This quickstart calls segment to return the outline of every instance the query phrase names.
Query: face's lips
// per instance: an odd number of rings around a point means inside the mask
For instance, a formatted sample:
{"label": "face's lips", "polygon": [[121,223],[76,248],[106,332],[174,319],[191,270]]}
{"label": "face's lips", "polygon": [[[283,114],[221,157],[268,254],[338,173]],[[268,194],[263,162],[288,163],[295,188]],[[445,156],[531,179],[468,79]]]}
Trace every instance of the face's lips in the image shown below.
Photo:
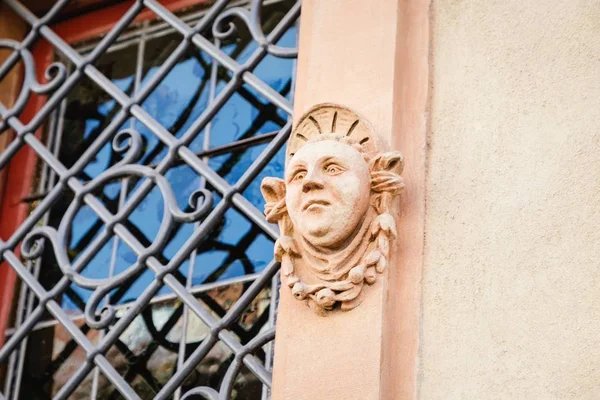
{"label": "face's lips", "polygon": [[314,199],[306,201],[302,207],[302,211],[306,211],[311,205],[319,204],[318,205],[328,206],[331,205],[328,201],[324,200]]}

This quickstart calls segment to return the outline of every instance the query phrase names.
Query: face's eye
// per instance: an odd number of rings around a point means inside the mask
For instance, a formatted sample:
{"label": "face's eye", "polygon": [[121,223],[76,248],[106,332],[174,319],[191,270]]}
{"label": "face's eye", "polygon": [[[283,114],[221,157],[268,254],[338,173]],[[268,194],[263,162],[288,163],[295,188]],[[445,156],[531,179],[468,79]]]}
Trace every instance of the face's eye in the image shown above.
{"label": "face's eye", "polygon": [[292,181],[298,181],[304,179],[305,175],[306,177],[306,172],[304,171],[299,171],[293,176]]}
{"label": "face's eye", "polygon": [[325,167],[325,171],[330,175],[336,175],[341,173],[345,170],[343,168],[335,164],[330,164]]}

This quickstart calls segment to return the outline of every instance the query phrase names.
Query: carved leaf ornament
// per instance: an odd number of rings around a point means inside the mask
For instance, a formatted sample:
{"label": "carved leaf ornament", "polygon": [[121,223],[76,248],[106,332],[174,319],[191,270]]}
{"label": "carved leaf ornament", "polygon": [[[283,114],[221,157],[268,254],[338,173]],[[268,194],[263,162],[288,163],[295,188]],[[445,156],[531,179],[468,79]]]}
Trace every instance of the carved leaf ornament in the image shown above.
{"label": "carved leaf ornament", "polygon": [[304,302],[320,315],[336,309],[347,311],[357,307],[363,300],[365,286],[374,284],[387,267],[392,242],[396,239],[396,221],[392,208],[393,199],[405,188],[401,174],[403,167],[403,154],[395,151],[382,151],[385,146],[366,120],[347,108],[332,104],[320,104],[309,110],[300,120],[292,134],[288,145],[285,178],[265,178],[260,188],[266,201],[265,214],[268,221],[279,224],[281,236],[275,243],[275,257],[281,264],[282,282],[291,289],[295,298]]}

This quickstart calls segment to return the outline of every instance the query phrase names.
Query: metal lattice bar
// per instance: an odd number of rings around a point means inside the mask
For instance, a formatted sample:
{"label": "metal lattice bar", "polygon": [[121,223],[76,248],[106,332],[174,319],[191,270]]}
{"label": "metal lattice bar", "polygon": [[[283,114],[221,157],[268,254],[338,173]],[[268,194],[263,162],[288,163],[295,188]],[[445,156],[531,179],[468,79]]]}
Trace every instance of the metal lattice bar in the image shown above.
{"label": "metal lattice bar", "polygon": [[[66,168],[59,164],[40,142],[37,138],[29,135],[25,139],[48,164],[64,179],[68,179],[67,184],[76,192],[81,190],[79,182],[74,179],[69,179],[76,173],[73,171],[66,172]],[[157,122],[140,107],[136,105],[131,108],[132,114],[140,120],[171,148],[178,148],[183,159],[185,159],[181,153],[188,149],[180,147],[173,137]],[[192,153],[191,159],[186,161],[203,176],[208,179],[211,184],[224,195],[228,195],[230,189],[227,184],[203,163],[196,155]],[[121,104],[128,105],[134,101],[128,99],[126,95],[104,78],[99,71],[89,64],[86,68],[94,69],[90,77],[95,77],[99,80],[98,84],[108,91],[110,95],[117,99]],[[165,171],[167,167],[161,168],[160,165],[157,169],[160,174]],[[232,85],[231,93],[227,93],[230,95],[237,89]],[[204,126],[209,122],[210,118],[205,118]],[[134,203],[129,209],[132,211],[137,204]],[[58,39],[65,47],[69,47],[62,40]],[[139,196],[140,199],[147,194],[142,190],[143,195]],[[89,197],[86,196],[86,203],[91,206],[88,202]],[[217,101],[217,104],[223,104],[224,102]],[[195,131],[200,129],[190,129],[191,132]],[[72,168],[78,171],[77,165]],[[9,4],[16,0],[8,0]],[[219,110],[215,107],[214,114]],[[189,136],[187,132],[182,137]],[[81,160],[85,160],[85,153]],[[102,205],[95,204],[96,208]],[[202,117],[197,121],[203,121]],[[99,208],[95,211],[101,212]],[[165,162],[161,165],[169,164]],[[287,138],[288,132],[284,137]],[[148,183],[147,187],[152,186]],[[255,60],[254,64],[259,62]],[[256,211],[255,214],[261,214]],[[26,131],[24,128],[21,132]],[[226,93],[224,89],[222,93]],[[165,161],[169,161],[168,157]],[[211,117],[215,115],[208,115]],[[107,213],[109,211],[103,210]]]}
{"label": "metal lattice bar", "polygon": [[[153,299],[163,286],[167,286],[184,305],[209,328],[210,333],[180,366],[175,373],[156,395],[156,399],[165,399],[178,392],[183,381],[218,341],[226,345],[235,356],[218,393],[211,388],[197,388],[184,395],[200,394],[212,399],[229,398],[235,378],[243,365],[267,387],[271,384],[270,373],[252,353],[274,338],[274,330],[267,330],[243,346],[229,329],[244,310],[265,287],[270,287],[280,265],[273,260],[223,318],[218,319],[208,312],[190,292],[190,284],[183,285],[173,274],[185,260],[190,258],[209,233],[232,207],[238,210],[271,238],[277,238],[277,229],[265,221],[263,215],[241,194],[285,143],[292,129],[289,121],[278,133],[264,134],[256,139],[244,139],[230,145],[195,153],[188,146],[241,87],[246,84],[274,105],[291,115],[291,102],[251,72],[266,56],[295,57],[296,50],[279,48],[275,44],[299,17],[300,3],[295,4],[265,38],[260,27],[261,1],[253,1],[253,13],[249,18],[242,8],[225,11],[228,1],[218,1],[192,29],[155,0],[136,1],[87,56],[83,57],[47,26],[68,3],[61,0],[40,20],[16,0],[6,0],[7,4],[33,28],[29,34],[0,68],[0,79],[22,58],[29,78],[23,83],[26,97],[33,91],[40,94],[54,92],[25,126],[17,119],[24,103],[9,109],[0,103],[0,133],[8,126],[16,132],[16,138],[0,155],[0,168],[5,167],[22,146],[29,146],[50,170],[51,180],[57,179],[33,211],[6,242],[0,240],[0,257],[10,265],[32,294],[26,314],[0,351],[0,362],[6,362],[20,344],[23,352],[26,337],[34,328],[47,310],[87,354],[85,361],[55,395],[57,399],[68,398],[95,366],[94,384],[97,392],[98,372],[103,374],[122,395],[129,399],[138,399],[138,395],[104,355],[137,316]],[[203,112],[178,139],[140,106],[174,67],[191,44],[231,71],[231,78]],[[182,41],[152,77],[130,97],[105,76],[94,64],[118,38],[144,8],[148,8],[183,36]],[[123,107],[69,169],[34,134],[58,107],[84,75]],[[196,172],[224,198],[210,211],[211,194],[203,188],[203,200],[190,212],[179,209],[163,176],[171,167],[183,164]],[[78,275],[111,238],[125,243],[135,254],[138,260],[128,271],[98,283]],[[157,184],[165,202],[164,220],[155,243],[145,247],[123,223]],[[230,35],[220,31],[219,24],[231,16],[241,18],[260,47],[241,65],[202,34],[211,26],[216,37]],[[154,278],[120,318],[115,320],[112,311],[97,320],[96,308],[112,288],[125,283],[125,278],[146,267],[154,273]],[[60,255],[76,211],[86,204],[105,226],[104,230],[87,246],[72,265]],[[233,186],[209,167],[205,158],[266,141],[268,145]],[[85,316],[87,324],[104,332],[95,346],[73,321],[57,301],[72,282],[95,290],[86,307]],[[35,82],[33,61],[28,62],[28,48],[42,36],[75,67],[68,77],[64,65],[54,63],[51,67],[56,71],[49,84],[41,85]],[[135,145],[141,139],[133,127],[114,136],[121,126],[133,116],[169,149],[162,161],[151,167],[135,166]],[[15,253],[16,246],[23,241],[23,255],[36,261],[41,255],[41,239],[50,244],[64,274],[48,291],[37,280],[37,273],[24,265]],[[119,147],[116,140],[125,136],[129,141],[122,160],[91,181],[83,183],[77,178],[92,157],[114,137],[113,148]],[[138,176],[144,181],[126,200],[121,191],[118,213],[114,214],[91,192],[114,178],[125,179],[130,175]],[[165,245],[164,239],[175,222],[195,222],[195,230],[165,265],[154,254]],[[57,232],[51,228],[34,228],[68,187],[75,197]],[[12,43],[0,41],[0,45],[12,47]],[[32,308],[34,295],[39,304]]]}

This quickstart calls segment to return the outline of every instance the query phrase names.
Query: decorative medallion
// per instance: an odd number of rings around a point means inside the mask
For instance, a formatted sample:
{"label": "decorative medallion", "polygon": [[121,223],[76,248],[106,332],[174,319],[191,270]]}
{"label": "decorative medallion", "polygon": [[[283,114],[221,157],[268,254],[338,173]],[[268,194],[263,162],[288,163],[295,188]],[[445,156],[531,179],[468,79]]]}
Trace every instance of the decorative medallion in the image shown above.
{"label": "decorative medallion", "polygon": [[275,258],[282,263],[282,282],[290,288],[297,299],[305,302],[321,316],[335,309],[350,310],[358,306],[363,300],[365,284],[372,285],[386,268],[390,257],[391,244],[396,238],[396,222],[392,208],[393,199],[402,191],[404,184],[400,174],[403,168],[403,155],[395,151],[387,152],[368,121],[343,106],[328,104],[321,104],[312,108],[301,118],[293,132],[288,145],[285,178],[264,178],[261,189],[266,201],[265,212],[268,221],[279,224],[281,236],[275,243]]}

